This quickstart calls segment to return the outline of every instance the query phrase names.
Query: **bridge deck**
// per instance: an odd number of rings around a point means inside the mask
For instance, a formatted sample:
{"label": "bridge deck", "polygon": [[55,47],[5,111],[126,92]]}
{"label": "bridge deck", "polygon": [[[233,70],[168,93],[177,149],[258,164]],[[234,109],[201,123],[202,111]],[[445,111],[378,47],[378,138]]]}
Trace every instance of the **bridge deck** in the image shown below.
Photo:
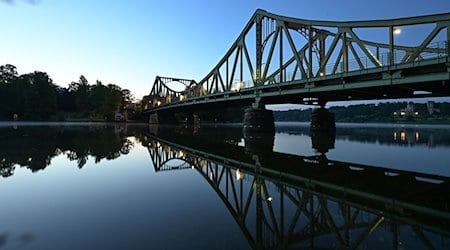
{"label": "bridge deck", "polygon": [[375,68],[320,77],[266,85],[243,89],[239,91],[230,91],[189,98],[181,101],[168,103],[145,110],[145,112],[150,113],[160,110],[183,108],[189,107],[194,110],[196,106],[208,105],[232,106],[247,106],[254,102],[255,97],[259,96],[265,104],[280,104],[285,103],[312,104],[320,98],[330,101],[370,100],[429,97],[450,96],[450,84],[449,61],[448,57],[443,57],[405,64]]}

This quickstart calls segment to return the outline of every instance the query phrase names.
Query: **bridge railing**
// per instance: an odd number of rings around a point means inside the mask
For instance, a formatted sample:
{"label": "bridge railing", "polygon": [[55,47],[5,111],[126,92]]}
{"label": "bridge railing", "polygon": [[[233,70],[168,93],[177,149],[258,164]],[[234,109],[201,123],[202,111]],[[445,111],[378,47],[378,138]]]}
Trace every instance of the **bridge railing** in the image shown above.
{"label": "bridge railing", "polygon": [[[352,72],[374,68],[376,68],[372,63],[369,57],[363,57],[358,60],[349,60],[348,64],[348,68],[347,72],[344,68],[344,62],[335,63],[331,63],[326,65],[323,75],[316,75],[314,78],[322,77],[327,75],[331,75]],[[429,49],[423,52],[416,58],[414,62],[430,59],[447,57],[448,45],[448,41],[441,41],[430,44],[427,48]],[[378,59],[382,66],[387,66],[404,64],[408,58],[409,54],[404,51],[395,51],[394,54],[388,53],[383,53],[379,55]],[[300,69],[295,71],[285,72],[284,78],[290,81],[300,80],[302,79]],[[265,84],[278,83],[280,82],[280,77],[278,74],[275,78],[271,79],[272,83],[269,79]],[[320,66],[316,66],[313,68],[313,72],[318,72]],[[391,64],[390,59],[391,55],[393,55],[393,64]]]}

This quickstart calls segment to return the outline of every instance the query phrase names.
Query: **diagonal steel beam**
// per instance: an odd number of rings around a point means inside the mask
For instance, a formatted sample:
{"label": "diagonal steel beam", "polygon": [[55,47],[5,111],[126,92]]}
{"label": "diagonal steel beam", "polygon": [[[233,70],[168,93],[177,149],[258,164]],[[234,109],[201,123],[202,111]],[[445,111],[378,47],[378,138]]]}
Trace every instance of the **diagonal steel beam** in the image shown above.
{"label": "diagonal steel beam", "polygon": [[321,63],[320,67],[319,72],[324,72],[324,68],[325,68],[331,56],[335,50],[336,46],[340,39],[342,32],[341,30],[338,30],[338,32],[335,36],[326,54],[324,59]]}
{"label": "diagonal steel beam", "polygon": [[[291,49],[294,55],[296,61],[299,66],[300,70],[302,71],[302,75],[303,75],[307,76],[306,72],[301,65],[302,65],[302,59],[299,55],[299,53],[298,53],[292,38],[286,27],[284,23],[282,23],[281,26],[286,36],[289,43]],[[310,47],[309,49],[311,49]]]}
{"label": "diagonal steel beam", "polygon": [[263,82],[265,82],[268,71],[271,61],[272,57],[274,53],[275,46],[278,39],[279,34],[280,30],[278,27],[275,33],[275,34],[272,39],[272,43],[268,54],[268,58],[267,58],[264,70],[263,77]]}
{"label": "diagonal steel beam", "polygon": [[439,22],[436,26],[425,39],[419,47],[415,50],[411,56],[407,61],[408,62],[413,62],[423,51],[425,47],[429,45],[429,44],[444,27],[444,25],[440,23]]}
{"label": "diagonal steel beam", "polygon": [[351,28],[344,28],[345,31],[350,34],[353,40],[358,44],[360,48],[372,62],[376,67],[381,67],[382,65],[380,61],[376,57],[367,47],[361,40],[354,32]]}

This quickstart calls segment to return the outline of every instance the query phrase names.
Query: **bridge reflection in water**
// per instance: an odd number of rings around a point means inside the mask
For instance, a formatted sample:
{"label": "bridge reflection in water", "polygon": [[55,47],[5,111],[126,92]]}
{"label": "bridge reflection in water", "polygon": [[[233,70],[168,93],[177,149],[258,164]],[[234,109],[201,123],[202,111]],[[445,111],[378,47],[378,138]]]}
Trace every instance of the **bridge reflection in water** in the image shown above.
{"label": "bridge reflection in water", "polygon": [[312,134],[311,138],[320,155],[314,156],[301,156],[272,152],[273,135],[258,135],[258,140],[265,142],[251,145],[253,136],[245,135],[245,147],[241,146],[242,133],[240,129],[214,129],[206,132],[202,130],[174,129],[153,129],[144,138],[143,143],[147,146],[156,172],[184,169],[194,169],[200,173],[214,190],[228,209],[253,249],[296,248],[364,248],[369,246],[399,248],[448,248],[450,244],[450,178],[442,176],[328,160],[324,152],[334,147],[334,134]]}

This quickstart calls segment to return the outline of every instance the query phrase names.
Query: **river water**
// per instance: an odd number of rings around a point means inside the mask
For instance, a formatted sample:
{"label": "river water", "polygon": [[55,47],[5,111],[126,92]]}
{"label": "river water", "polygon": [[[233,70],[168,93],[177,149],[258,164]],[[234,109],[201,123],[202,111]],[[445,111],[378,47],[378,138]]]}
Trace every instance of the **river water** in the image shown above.
{"label": "river water", "polygon": [[307,123],[278,123],[274,134],[243,134],[240,126],[178,127],[93,124],[32,124],[2,123],[0,127],[0,222],[0,249],[283,249],[287,248],[428,249],[450,249],[450,127],[444,126],[338,124],[336,133],[311,133]]}

